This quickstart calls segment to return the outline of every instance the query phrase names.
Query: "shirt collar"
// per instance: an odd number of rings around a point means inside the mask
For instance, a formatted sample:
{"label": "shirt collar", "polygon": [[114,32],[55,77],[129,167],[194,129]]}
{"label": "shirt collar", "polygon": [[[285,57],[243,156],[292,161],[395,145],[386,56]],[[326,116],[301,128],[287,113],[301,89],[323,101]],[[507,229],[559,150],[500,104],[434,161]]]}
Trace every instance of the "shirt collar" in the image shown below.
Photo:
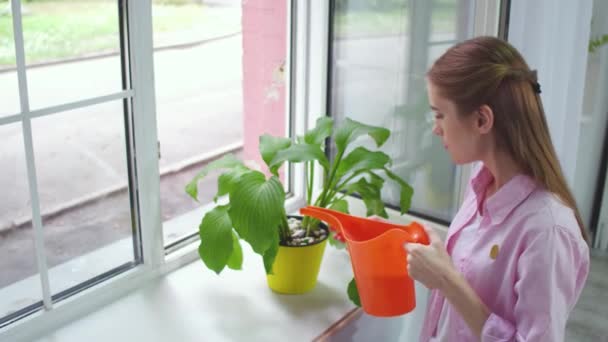
{"label": "shirt collar", "polygon": [[[484,202],[482,216],[489,216],[492,224],[501,224],[515,208],[526,199],[537,186],[535,181],[527,175],[519,174],[512,178]],[[471,184],[476,200],[478,210],[483,199],[486,190],[488,186],[493,180],[493,176],[489,170],[483,165],[478,174],[471,180]]]}

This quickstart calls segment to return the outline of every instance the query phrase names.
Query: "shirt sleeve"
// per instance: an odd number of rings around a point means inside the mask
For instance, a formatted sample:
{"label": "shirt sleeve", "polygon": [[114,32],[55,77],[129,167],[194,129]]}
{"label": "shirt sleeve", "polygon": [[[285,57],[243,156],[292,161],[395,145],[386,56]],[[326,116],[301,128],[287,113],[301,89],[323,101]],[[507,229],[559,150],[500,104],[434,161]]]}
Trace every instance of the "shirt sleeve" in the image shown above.
{"label": "shirt sleeve", "polygon": [[505,319],[492,313],[482,328],[481,340],[490,342],[507,341],[564,341],[565,328],[569,313],[578,299],[589,271],[589,252],[585,243],[578,240],[564,228],[556,226],[535,236],[519,257],[517,267],[517,276],[514,288],[517,300],[515,305],[514,322]]}

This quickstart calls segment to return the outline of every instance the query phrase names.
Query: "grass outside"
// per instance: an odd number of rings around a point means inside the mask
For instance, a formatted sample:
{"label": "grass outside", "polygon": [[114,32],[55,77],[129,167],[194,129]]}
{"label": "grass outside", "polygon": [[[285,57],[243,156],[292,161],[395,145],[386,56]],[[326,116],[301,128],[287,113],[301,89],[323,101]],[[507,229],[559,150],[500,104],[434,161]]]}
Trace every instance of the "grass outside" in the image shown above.
{"label": "grass outside", "polygon": [[[118,9],[115,1],[65,1],[54,1],[23,2],[23,22],[26,63],[29,64],[93,54],[119,51],[119,40]],[[240,8],[220,9],[211,9],[202,5],[195,4],[175,5],[154,3],[153,10],[154,46],[180,43],[202,39],[215,35],[221,35],[240,31]],[[12,22],[11,16],[7,12],[8,3],[0,1],[0,67],[14,67],[15,61]]]}
{"label": "grass outside", "polygon": [[[404,34],[409,32],[409,17],[408,8],[403,8],[390,11],[353,11],[343,12],[337,11],[335,19],[335,36],[339,38],[392,35],[399,34]],[[456,31],[457,12],[457,8],[455,4],[447,3],[439,3],[434,5],[432,12],[431,27],[431,33],[447,33]]]}

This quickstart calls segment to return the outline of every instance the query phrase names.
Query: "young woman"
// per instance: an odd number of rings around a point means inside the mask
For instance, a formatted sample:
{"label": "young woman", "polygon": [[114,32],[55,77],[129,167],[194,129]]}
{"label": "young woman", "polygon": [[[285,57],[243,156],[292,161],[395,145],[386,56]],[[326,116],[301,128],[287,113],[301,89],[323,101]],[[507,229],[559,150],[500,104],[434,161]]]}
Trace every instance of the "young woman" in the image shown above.
{"label": "young woman", "polygon": [[574,199],[565,181],[551,141],[539,94],[540,90],[536,75],[513,46],[497,38],[479,37],[455,45],[437,60],[427,74],[429,101],[435,116],[433,131],[442,141],[446,150],[457,165],[479,161],[473,172],[462,206],[453,220],[444,245],[435,231],[427,228],[431,241],[430,245],[406,244],[408,267],[411,276],[432,290],[420,341],[563,341],[567,319],[581,292],[589,271],[589,252],[586,233]]}

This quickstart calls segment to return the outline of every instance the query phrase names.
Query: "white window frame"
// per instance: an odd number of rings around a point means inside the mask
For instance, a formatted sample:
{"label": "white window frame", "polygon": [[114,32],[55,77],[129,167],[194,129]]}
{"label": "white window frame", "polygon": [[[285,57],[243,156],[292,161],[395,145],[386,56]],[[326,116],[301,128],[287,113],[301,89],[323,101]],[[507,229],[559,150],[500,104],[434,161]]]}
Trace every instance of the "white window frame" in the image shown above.
{"label": "white window frame", "polygon": [[[160,227],[160,209],[158,194],[159,182],[156,143],[156,123],[154,111],[154,97],[152,57],[147,51],[152,51],[151,18],[151,0],[137,1],[126,1],[129,24],[129,41],[131,77],[131,88],[123,91],[32,111],[30,111],[26,72],[21,6],[21,0],[12,0],[11,3],[21,114],[0,118],[0,124],[5,124],[22,121],[25,151],[31,202],[37,265],[41,280],[43,308],[44,309],[9,325],[0,330],[0,339],[14,340],[23,339],[29,336],[35,336],[83,315],[136,287],[157,274],[158,265],[162,259],[162,251],[156,246],[162,246]],[[33,145],[32,141],[31,118],[54,114],[122,99],[132,100],[135,127],[133,139],[139,147],[137,151],[137,167],[139,171],[136,185],[139,190],[139,220],[145,229],[141,229],[141,242],[143,263],[105,282],[82,291],[57,303],[53,303],[49,282],[48,269],[45,252]]]}
{"label": "white window frame", "polygon": [[[298,82],[296,88],[302,91],[295,96],[299,100],[299,104],[296,108],[296,117],[306,121],[300,126],[304,129],[297,134],[303,134],[304,130],[315,127],[317,119],[327,115],[327,97],[329,53],[329,24],[330,2],[325,0],[313,0],[309,1],[298,1],[298,11],[302,12],[301,20],[297,40],[304,43],[300,44],[301,48],[298,60],[303,61],[302,69],[295,76],[305,75],[297,78]],[[315,162],[314,179],[315,188],[312,193],[319,193],[323,179],[323,168]]]}

